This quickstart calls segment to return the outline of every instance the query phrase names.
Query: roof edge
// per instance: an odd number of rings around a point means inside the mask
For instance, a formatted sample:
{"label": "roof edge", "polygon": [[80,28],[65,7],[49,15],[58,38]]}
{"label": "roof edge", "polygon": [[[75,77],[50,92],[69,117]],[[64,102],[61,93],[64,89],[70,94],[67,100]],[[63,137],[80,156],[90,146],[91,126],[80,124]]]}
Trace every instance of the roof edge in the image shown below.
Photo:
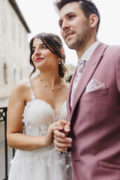
{"label": "roof edge", "polygon": [[29,34],[31,32],[22,14],[21,11],[16,2],[16,0],[9,0],[9,1],[16,13],[19,18],[27,31]]}

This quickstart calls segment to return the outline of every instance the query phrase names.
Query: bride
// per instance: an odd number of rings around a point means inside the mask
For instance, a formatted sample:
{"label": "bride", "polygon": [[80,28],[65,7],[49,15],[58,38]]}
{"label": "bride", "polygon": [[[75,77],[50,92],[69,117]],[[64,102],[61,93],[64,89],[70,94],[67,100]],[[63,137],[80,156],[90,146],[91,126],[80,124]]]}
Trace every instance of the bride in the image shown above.
{"label": "bride", "polygon": [[[8,107],[7,132],[7,137],[8,145],[16,149],[16,152],[11,164],[9,175],[9,180],[72,180],[72,175],[71,158],[70,153],[61,153],[56,151],[53,144],[53,131],[56,129],[62,129],[62,126],[67,123],[67,119],[66,100],[68,88],[64,82],[63,79],[66,69],[64,65],[65,57],[63,48],[61,40],[57,35],[50,33],[41,33],[32,38],[30,45],[30,63],[33,67],[33,71],[31,75],[38,69],[40,72],[37,76],[28,80],[22,81],[17,84],[14,88],[11,94]],[[68,145],[71,146],[71,141]]]}

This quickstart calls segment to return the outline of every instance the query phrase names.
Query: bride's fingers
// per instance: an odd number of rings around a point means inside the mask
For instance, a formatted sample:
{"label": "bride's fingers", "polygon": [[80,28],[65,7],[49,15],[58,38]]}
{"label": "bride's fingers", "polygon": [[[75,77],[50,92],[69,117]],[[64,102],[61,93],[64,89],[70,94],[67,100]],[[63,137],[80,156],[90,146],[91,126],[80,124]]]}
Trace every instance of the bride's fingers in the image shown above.
{"label": "bride's fingers", "polygon": [[55,124],[51,124],[53,125],[51,126],[54,131],[57,130],[63,129],[64,128],[57,123],[53,123]]}
{"label": "bride's fingers", "polygon": [[60,129],[63,129],[65,133],[69,133],[70,131],[70,123],[67,121],[61,120],[58,122],[60,126]]}
{"label": "bride's fingers", "polygon": [[66,125],[66,121],[64,120],[59,120],[56,122],[52,123],[52,127],[55,127],[56,126],[63,129],[64,126],[62,125]]}
{"label": "bride's fingers", "polygon": [[70,132],[70,124],[66,124],[64,127],[64,131],[67,133],[68,132]]}
{"label": "bride's fingers", "polygon": [[57,121],[59,125],[68,125],[66,124],[70,125],[70,123],[68,121],[64,120],[59,120]]}

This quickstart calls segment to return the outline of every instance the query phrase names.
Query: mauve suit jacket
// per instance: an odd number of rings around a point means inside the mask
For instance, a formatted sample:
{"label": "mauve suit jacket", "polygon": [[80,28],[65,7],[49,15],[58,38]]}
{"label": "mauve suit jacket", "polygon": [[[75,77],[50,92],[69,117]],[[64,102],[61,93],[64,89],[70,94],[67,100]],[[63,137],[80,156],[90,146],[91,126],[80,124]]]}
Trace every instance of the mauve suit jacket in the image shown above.
{"label": "mauve suit jacket", "polygon": [[[68,112],[68,118],[71,123],[71,135],[73,139],[72,149],[71,150],[72,154],[73,168],[74,176],[74,180],[120,180],[120,46],[108,46],[102,43],[100,43],[95,50],[92,55],[88,63],[85,68],[74,95],[73,102],[73,106],[74,107],[70,108],[70,98],[72,85],[75,75],[74,74],[71,82],[67,104]],[[86,87],[92,78],[105,84],[105,88],[92,92],[86,93]]]}

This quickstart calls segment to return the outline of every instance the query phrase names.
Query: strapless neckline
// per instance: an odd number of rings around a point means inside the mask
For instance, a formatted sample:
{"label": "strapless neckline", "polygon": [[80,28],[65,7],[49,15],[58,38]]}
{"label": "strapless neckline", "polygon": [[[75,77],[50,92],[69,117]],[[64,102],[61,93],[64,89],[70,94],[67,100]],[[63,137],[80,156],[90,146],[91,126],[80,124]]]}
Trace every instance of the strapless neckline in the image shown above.
{"label": "strapless neckline", "polygon": [[54,109],[51,104],[47,103],[46,101],[41,99],[36,98],[34,99],[30,100],[32,101],[27,101],[26,103],[26,107],[28,103],[29,104],[35,101],[38,101],[43,102],[51,108],[54,112],[61,111],[61,109],[65,106],[66,102],[65,100],[64,102],[60,108],[58,109]]}

